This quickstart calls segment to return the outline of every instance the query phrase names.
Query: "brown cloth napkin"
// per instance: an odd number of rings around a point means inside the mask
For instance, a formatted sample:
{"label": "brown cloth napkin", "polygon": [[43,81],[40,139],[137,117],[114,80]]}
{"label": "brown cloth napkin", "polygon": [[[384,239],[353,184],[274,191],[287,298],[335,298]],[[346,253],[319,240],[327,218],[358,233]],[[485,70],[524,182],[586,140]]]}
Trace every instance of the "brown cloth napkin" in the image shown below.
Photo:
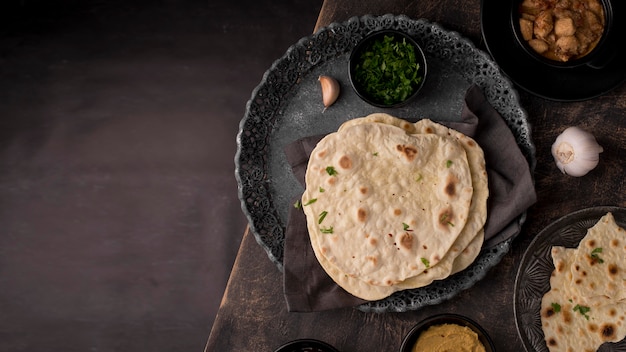
{"label": "brown cloth napkin", "polygon": [[[484,151],[489,183],[488,215],[485,227],[485,242],[482,248],[488,248],[517,235],[521,231],[520,226],[515,219],[536,201],[536,196],[533,179],[527,161],[520,150],[511,131],[497,111],[489,104],[480,88],[472,84],[466,94],[460,122],[440,122],[448,127],[455,129],[475,139]],[[307,312],[357,306],[366,302],[346,292],[329,277],[318,262],[310,244],[306,223],[306,217],[301,209],[291,208],[285,236],[284,259],[284,293],[289,311]],[[304,176],[310,154],[322,136],[311,136],[294,142],[285,148],[287,158],[297,179],[304,185]]]}

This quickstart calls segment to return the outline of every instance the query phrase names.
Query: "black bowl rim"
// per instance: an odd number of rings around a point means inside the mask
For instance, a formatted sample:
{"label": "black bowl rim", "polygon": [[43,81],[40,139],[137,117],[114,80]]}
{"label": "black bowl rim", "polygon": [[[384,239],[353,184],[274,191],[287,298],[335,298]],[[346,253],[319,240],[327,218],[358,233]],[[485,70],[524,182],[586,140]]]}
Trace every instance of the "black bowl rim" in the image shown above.
{"label": "black bowl rim", "polygon": [[479,339],[485,347],[486,352],[496,352],[495,346],[491,338],[484,328],[483,328],[476,322],[474,320],[462,315],[453,313],[443,313],[426,318],[413,326],[405,336],[403,340],[399,352],[410,352],[417,339],[421,333],[430,326],[443,324],[447,323],[451,324],[455,324],[468,327],[478,334]]}
{"label": "black bowl rim", "polygon": [[[395,108],[403,106],[407,104],[416,97],[424,85],[427,75],[428,70],[426,57],[422,48],[412,36],[402,31],[395,29],[383,29],[371,32],[361,39],[354,47],[351,52],[348,62],[348,73],[351,86],[357,95],[363,100],[369,104],[381,108]],[[408,42],[416,49],[423,68],[423,75],[421,83],[414,92],[403,101],[390,105],[381,104],[373,101],[360,91],[358,85],[354,82],[353,64],[356,59],[356,55],[365,44],[374,38],[385,34],[392,34],[400,36],[407,39]]]}
{"label": "black bowl rim", "polygon": [[315,339],[307,338],[298,339],[287,342],[276,349],[274,352],[291,352],[294,348],[313,347],[322,349],[327,352],[340,352],[336,348],[329,344],[323,341]]}
{"label": "black bowl rim", "polygon": [[608,49],[604,47],[608,46],[611,35],[613,24],[613,10],[611,0],[599,0],[605,12],[605,23],[604,30],[600,39],[594,48],[585,55],[579,58],[565,62],[562,62],[549,59],[535,52],[522,37],[519,22],[519,4],[524,0],[511,0],[510,24],[512,27],[515,39],[524,52],[539,62],[546,65],[557,68],[573,68],[585,65],[593,65],[594,59],[596,59]]}

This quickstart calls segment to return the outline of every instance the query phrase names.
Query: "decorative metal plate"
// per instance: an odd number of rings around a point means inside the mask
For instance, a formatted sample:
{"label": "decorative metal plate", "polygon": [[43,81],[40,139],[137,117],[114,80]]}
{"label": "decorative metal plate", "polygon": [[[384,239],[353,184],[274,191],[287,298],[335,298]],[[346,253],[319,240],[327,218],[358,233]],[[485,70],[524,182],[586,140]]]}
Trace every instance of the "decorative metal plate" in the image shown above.
{"label": "decorative metal plate", "polygon": [[[533,240],[527,249],[520,264],[516,279],[514,294],[514,311],[518,333],[526,350],[530,352],[548,352],[541,326],[540,310],[542,297],[550,288],[550,277],[554,268],[550,251],[553,246],[577,247],[580,241],[586,234],[587,230],[593,226],[608,212],[612,212],[617,224],[626,229],[626,208],[607,206],[600,206],[581,210],[562,217],[541,231]],[[606,343],[597,351],[604,352],[626,351],[626,340],[618,343]]]}
{"label": "decorative metal plate", "polygon": [[[271,259],[282,270],[285,229],[289,211],[294,199],[304,191],[293,174],[284,154],[284,148],[292,142],[303,137],[331,133],[347,120],[383,111],[400,118],[428,118],[441,121],[455,120],[460,117],[466,90],[474,83],[481,88],[492,105],[503,117],[512,131],[520,148],[534,171],[535,164],[535,150],[526,113],[519,104],[518,96],[510,81],[503,77],[498,67],[487,55],[457,33],[445,30],[439,25],[422,19],[414,20],[402,15],[367,16],[352,18],[344,23],[335,23],[299,41],[288,49],[284,56],[274,62],[252,94],[241,122],[237,138],[238,150],[235,158],[236,176],[242,208],[248,219],[252,233]],[[408,105],[393,109],[379,109],[364,103],[351,89],[348,78],[348,60],[352,48],[367,34],[380,29],[396,29],[409,34],[421,45],[427,58],[429,73],[420,95]],[[480,254],[474,264],[461,273],[423,288],[398,292],[384,300],[369,303],[358,307],[363,311],[387,312],[412,310],[448,299],[477,282],[509,251],[512,238]],[[341,83],[341,93],[338,101],[324,112],[318,78],[321,74],[333,76]],[[517,220],[521,225],[525,220],[525,212]]]}

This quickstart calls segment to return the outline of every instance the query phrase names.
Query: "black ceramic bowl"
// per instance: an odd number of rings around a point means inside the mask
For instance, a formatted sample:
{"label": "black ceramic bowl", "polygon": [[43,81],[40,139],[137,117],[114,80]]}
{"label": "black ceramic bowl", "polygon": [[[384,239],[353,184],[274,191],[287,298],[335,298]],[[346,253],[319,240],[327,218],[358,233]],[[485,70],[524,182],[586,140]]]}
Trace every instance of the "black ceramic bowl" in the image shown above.
{"label": "black ceramic bowl", "polygon": [[414,326],[405,337],[400,348],[400,352],[410,352],[417,341],[421,333],[433,326],[445,324],[454,324],[468,327],[477,334],[480,341],[485,348],[485,352],[495,352],[495,346],[485,330],[472,320],[463,316],[455,314],[441,314],[425,319]]}
{"label": "black ceramic bowl", "polygon": [[582,57],[574,58],[565,62],[549,59],[536,52],[527,42],[522,35],[519,22],[520,16],[520,6],[523,0],[511,0],[510,24],[517,42],[523,49],[525,53],[543,64],[556,68],[572,68],[585,65],[595,68],[602,68],[612,59],[616,52],[616,47],[613,38],[614,37],[613,30],[613,8],[611,0],[598,0],[602,6],[604,11],[605,23],[603,32],[601,38],[593,49]]}
{"label": "black ceramic bowl", "polygon": [[[359,97],[371,105],[383,108],[392,108],[404,105],[411,101],[418,94],[426,79],[427,69],[426,60],[423,51],[416,41],[409,35],[400,31],[394,30],[380,30],[372,33],[368,35],[359,42],[352,51],[349,61],[349,76],[351,85]],[[420,65],[417,71],[417,77],[421,77],[419,83],[412,82],[410,93],[402,99],[393,99],[393,101],[385,101],[379,96],[380,90],[375,90],[373,94],[366,83],[364,83],[362,72],[364,58],[363,54],[367,52],[374,53],[378,53],[381,51],[372,50],[372,45],[376,42],[382,41],[385,37],[392,38],[393,42],[406,43],[411,47],[414,53],[415,62]],[[389,82],[396,79],[389,76],[398,77],[397,71],[386,66],[387,77],[379,79],[379,82]],[[380,61],[383,57],[380,55],[373,55]],[[403,60],[393,61],[394,62],[404,62]]]}
{"label": "black ceramic bowl", "polygon": [[340,352],[332,346],[324,342],[318,340],[312,339],[301,339],[297,340],[291,341],[279,347],[275,352]]}

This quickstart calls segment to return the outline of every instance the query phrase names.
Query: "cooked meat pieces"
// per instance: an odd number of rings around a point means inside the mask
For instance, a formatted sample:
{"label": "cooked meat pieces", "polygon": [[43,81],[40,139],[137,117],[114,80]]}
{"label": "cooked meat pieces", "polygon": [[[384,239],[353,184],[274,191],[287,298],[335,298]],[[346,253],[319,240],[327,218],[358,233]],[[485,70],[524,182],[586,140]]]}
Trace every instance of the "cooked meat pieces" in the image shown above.
{"label": "cooked meat pieces", "polygon": [[573,19],[571,18],[565,17],[567,18],[561,18],[556,20],[554,27],[555,36],[560,37],[573,36],[576,31],[576,28],[575,28]]}
{"label": "cooked meat pieces", "polygon": [[534,33],[536,37],[544,39],[548,37],[548,36],[552,31],[554,27],[554,23],[551,11],[541,11],[537,16],[534,23]]}
{"label": "cooked meat pieces", "polygon": [[533,39],[533,28],[534,24],[533,21],[526,19],[522,18],[521,20],[520,18],[520,29],[522,36],[524,40],[528,41]]}
{"label": "cooked meat pieces", "polygon": [[556,54],[562,61],[566,61],[570,58],[579,54],[579,45],[578,41],[575,36],[564,36],[558,38],[556,42]]}
{"label": "cooked meat pieces", "polygon": [[549,44],[544,41],[540,39],[531,39],[528,43],[537,53],[541,54],[549,50]]}
{"label": "cooked meat pieces", "polygon": [[604,31],[605,20],[603,7],[599,0],[523,0],[519,7],[520,13],[519,28],[523,38],[536,52],[552,60],[565,61],[586,55],[596,46]]}

